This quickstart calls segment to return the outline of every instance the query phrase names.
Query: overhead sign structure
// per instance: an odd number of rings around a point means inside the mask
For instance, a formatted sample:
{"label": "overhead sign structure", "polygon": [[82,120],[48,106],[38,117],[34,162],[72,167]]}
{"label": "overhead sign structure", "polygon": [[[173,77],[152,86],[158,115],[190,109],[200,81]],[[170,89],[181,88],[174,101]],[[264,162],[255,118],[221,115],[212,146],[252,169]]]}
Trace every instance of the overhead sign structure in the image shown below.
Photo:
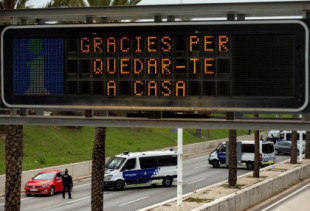
{"label": "overhead sign structure", "polygon": [[303,21],[294,20],[286,21],[244,21],[222,22],[145,23],[115,24],[9,26],[3,30],[1,38],[1,76],[2,100],[6,106],[20,108],[69,108],[135,110],[230,111],[276,111],[295,112],[304,110],[308,103],[308,53],[309,29]]}

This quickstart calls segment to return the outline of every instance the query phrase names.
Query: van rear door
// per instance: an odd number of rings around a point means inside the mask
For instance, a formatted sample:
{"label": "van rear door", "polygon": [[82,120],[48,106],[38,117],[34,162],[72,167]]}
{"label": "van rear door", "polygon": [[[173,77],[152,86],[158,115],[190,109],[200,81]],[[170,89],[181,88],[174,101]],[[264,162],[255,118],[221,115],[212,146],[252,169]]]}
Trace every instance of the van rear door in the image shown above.
{"label": "van rear door", "polygon": [[265,165],[271,164],[275,163],[275,156],[274,143],[272,142],[265,142],[263,143],[262,144],[262,164]]}

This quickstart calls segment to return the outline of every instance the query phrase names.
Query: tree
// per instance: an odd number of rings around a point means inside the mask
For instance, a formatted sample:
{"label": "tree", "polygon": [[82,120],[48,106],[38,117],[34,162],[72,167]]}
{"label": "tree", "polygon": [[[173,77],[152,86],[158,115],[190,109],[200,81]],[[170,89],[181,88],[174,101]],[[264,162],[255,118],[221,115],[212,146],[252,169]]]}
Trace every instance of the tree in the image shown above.
{"label": "tree", "polygon": [[291,140],[291,158],[290,163],[293,164],[297,164],[297,131],[292,131]]}
{"label": "tree", "polygon": [[10,125],[5,127],[6,131],[7,131],[7,135],[5,139],[5,157],[6,171],[5,194],[5,211],[15,211],[20,210],[20,206],[21,202],[20,203],[21,183],[22,168],[23,152],[23,125]]}
{"label": "tree", "polygon": [[[104,176],[105,170],[104,172],[105,158],[105,141],[106,127],[96,127],[95,132],[94,145],[93,149],[92,162],[92,167],[91,190],[92,193],[91,198],[91,204],[92,210],[103,210],[103,205],[104,183]],[[91,7],[108,6],[118,6],[122,5],[125,6],[130,5],[134,5],[138,4],[141,0],[87,0],[87,5]],[[83,2],[83,0],[53,0],[47,4],[47,7],[69,7],[78,6],[85,7],[86,3]]]}
{"label": "tree", "polygon": [[91,188],[91,204],[92,210],[103,210],[103,205],[104,183],[104,176],[105,170],[104,172],[105,162],[105,140],[106,128],[104,127],[96,127],[95,132],[95,137],[93,150],[92,159],[92,167]]}
{"label": "tree", "polygon": [[236,185],[237,179],[237,147],[236,130],[229,130],[229,169],[228,184],[233,187]]}
{"label": "tree", "polygon": [[[13,211],[20,210],[20,206],[21,202],[20,203],[21,183],[22,168],[23,152],[23,125],[11,125],[5,126],[5,130],[7,133],[5,140],[5,157],[6,171],[5,194],[5,211]],[[0,3],[0,9],[17,9],[26,8],[26,4],[29,0],[2,0]]]}
{"label": "tree", "polygon": [[19,9],[26,8],[26,3],[29,1],[27,0],[4,0],[0,1],[0,9]]}
{"label": "tree", "polygon": [[49,2],[46,5],[46,7],[50,7],[49,8],[53,7],[57,8],[66,7],[85,7],[86,5],[84,1],[82,0],[53,0]]}
{"label": "tree", "polygon": [[306,159],[310,159],[310,131],[307,131],[306,134],[306,142],[305,157]]}
{"label": "tree", "polygon": [[260,131],[256,130],[254,132],[255,135],[254,136],[255,141],[254,156],[254,162],[253,177],[259,178],[259,171],[260,165],[259,167],[260,162],[259,157],[259,141],[260,143],[259,136],[259,132]]}
{"label": "tree", "polygon": [[[259,170],[260,166],[259,167],[260,162],[259,157],[259,144],[260,146],[259,141],[260,143],[259,136],[259,131],[257,130],[255,130],[254,133],[255,146],[254,151],[254,162],[253,177],[259,178],[259,172],[260,174]],[[259,115],[258,114],[254,114],[255,119],[256,118],[259,118]]]}

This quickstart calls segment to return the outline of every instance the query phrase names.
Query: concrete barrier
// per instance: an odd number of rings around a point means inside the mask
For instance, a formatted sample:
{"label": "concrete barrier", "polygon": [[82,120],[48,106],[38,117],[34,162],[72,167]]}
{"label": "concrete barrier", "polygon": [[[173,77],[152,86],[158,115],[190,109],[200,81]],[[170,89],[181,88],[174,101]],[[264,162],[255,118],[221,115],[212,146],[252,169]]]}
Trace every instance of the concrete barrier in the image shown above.
{"label": "concrete barrier", "polygon": [[200,207],[193,209],[195,211],[203,211],[218,210],[216,211],[224,210],[237,211],[244,210],[255,204],[256,204],[267,198],[279,193],[289,187],[299,182],[303,179],[310,177],[310,163],[306,163],[296,168],[289,170],[278,175],[274,177],[253,185],[242,190],[231,194],[225,197],[216,200],[208,204],[203,205]]}

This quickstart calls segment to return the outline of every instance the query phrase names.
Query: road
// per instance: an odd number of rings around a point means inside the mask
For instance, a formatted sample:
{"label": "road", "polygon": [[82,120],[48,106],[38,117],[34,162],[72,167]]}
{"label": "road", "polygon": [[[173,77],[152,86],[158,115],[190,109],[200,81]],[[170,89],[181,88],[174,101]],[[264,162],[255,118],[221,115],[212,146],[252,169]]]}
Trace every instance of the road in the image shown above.
{"label": "road", "polygon": [[[165,188],[160,185],[153,187],[146,187],[132,188],[117,192],[112,190],[104,192],[104,211],[110,211],[137,210],[151,205],[157,203],[176,197],[176,183],[175,181],[173,187]],[[24,211],[33,210],[56,211],[73,211],[71,210],[87,211],[91,210],[90,206],[91,196],[90,178],[79,181],[75,181],[72,194],[73,199],[69,200],[68,198],[62,199],[61,193],[51,197],[45,196],[40,196],[26,197],[23,193],[21,200],[21,210]],[[226,180],[228,176],[228,168],[214,168],[207,164],[208,154],[202,154],[196,156],[184,159],[183,168],[183,194]],[[0,211],[4,210],[4,199],[0,197]],[[277,162],[290,158],[287,156],[277,156]],[[244,169],[238,169],[238,175],[244,174],[250,171]]]}
{"label": "road", "polygon": [[249,211],[259,210],[264,211],[292,211],[290,210],[299,211],[308,211],[309,209],[310,187],[310,179],[308,179],[304,181],[303,182],[296,185],[267,200],[264,200],[263,202],[248,210]]}

